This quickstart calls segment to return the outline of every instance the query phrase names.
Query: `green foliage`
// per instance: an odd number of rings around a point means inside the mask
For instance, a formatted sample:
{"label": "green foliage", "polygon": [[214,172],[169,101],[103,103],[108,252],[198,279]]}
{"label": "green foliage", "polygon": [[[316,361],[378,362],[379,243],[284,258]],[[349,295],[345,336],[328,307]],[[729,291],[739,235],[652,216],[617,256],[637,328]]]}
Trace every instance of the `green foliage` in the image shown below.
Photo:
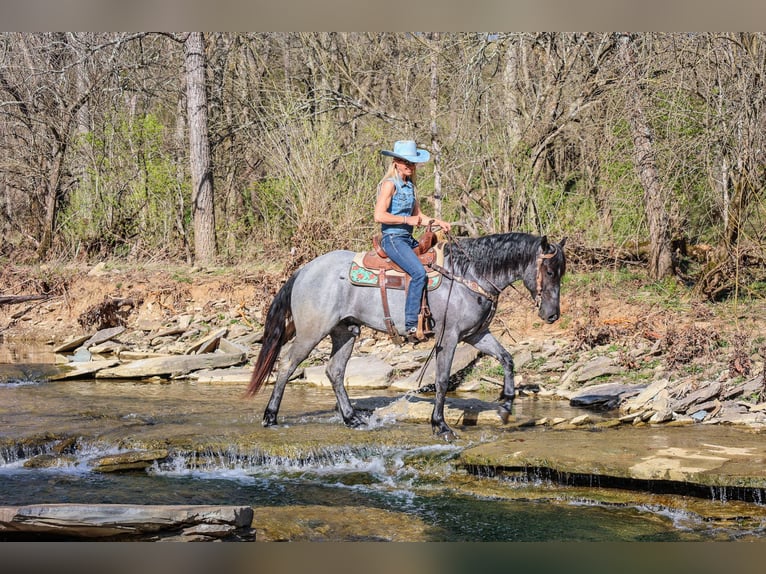
{"label": "green foliage", "polygon": [[[214,33],[208,36],[209,123],[218,247],[226,263],[256,256],[292,266],[333,248],[365,249],[377,227],[373,221],[374,191],[388,161],[377,153],[398,139],[413,138],[433,152],[436,134],[441,154],[442,217],[457,223],[456,230],[477,234],[516,230],[571,236],[592,247],[646,244],[650,241],[644,192],[636,170],[632,90],[640,89],[641,113],[652,131],[652,154],[666,201],[659,213],[668,219],[673,237],[716,245],[723,236],[723,214],[733,191],[750,184],[742,209],[740,237],[754,252],[751,261],[763,261],[762,232],[766,219],[761,166],[764,58],[756,57],[765,36],[755,34],[752,45],[733,34],[645,34],[636,40],[636,79],[630,82],[613,35],[564,33],[443,34],[438,44],[421,35],[390,33]],[[146,259],[183,259],[192,241],[191,191],[184,125],[182,48],[164,35],[123,36],[85,33],[76,37],[82,52],[62,70],[52,68],[44,36],[6,35],[4,106],[0,112],[7,128],[1,138],[3,255],[33,254],[50,224],[60,256]],[[433,210],[434,161],[418,169],[420,195],[429,211]],[[750,276],[737,272],[741,295],[766,296],[762,274],[758,268]],[[642,296],[669,300],[684,296],[681,287],[662,284],[642,289]],[[74,112],[80,88],[73,79],[90,80],[87,107]],[[65,157],[61,175],[50,144],[58,142]],[[46,221],[48,198],[58,198],[56,218]],[[692,280],[704,271],[685,260],[684,271]],[[435,71],[439,93],[431,94],[431,71]],[[80,136],[83,124],[93,131]]]}
{"label": "green foliage", "polygon": [[113,122],[104,124],[100,131],[85,134],[78,143],[78,153],[87,163],[78,186],[70,192],[67,204],[61,213],[62,233],[74,251],[85,250],[87,254],[127,256],[139,248],[153,253],[158,247],[171,253],[178,242],[177,222],[188,218],[188,209],[180,211],[184,196],[189,194],[188,181],[179,180],[177,162],[168,147],[166,129],[152,114],[129,119],[117,117]]}

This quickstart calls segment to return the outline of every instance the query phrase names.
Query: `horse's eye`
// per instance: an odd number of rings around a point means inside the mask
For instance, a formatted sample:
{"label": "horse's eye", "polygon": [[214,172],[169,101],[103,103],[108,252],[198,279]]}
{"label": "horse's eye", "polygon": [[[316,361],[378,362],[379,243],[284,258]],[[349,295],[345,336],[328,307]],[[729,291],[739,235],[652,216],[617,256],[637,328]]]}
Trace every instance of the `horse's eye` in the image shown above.
{"label": "horse's eye", "polygon": [[552,277],[554,275],[553,271],[549,269],[546,273],[547,273],[547,276]]}

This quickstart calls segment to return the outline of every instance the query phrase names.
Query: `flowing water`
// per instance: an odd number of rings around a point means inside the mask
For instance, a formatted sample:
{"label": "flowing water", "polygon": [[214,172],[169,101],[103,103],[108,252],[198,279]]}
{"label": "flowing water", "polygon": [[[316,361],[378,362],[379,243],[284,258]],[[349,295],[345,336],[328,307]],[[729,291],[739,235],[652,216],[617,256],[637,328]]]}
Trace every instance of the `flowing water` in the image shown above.
{"label": "flowing water", "polygon": [[[549,541],[668,541],[758,539],[764,534],[763,506],[757,505],[556,484],[542,477],[492,478],[473,475],[456,463],[462,449],[496,439],[509,429],[479,425],[460,429],[460,438],[449,445],[432,436],[427,425],[374,419],[366,429],[346,429],[334,409],[334,396],[330,390],[293,384],[287,389],[279,419],[285,423],[276,428],[262,429],[260,421],[268,392],[248,401],[242,398],[244,385],[197,384],[189,381],[153,382],[105,380],[49,381],[50,357],[39,353],[6,353],[0,368],[0,505],[10,506],[37,503],[240,504],[253,506],[258,540]],[[96,472],[92,462],[106,455],[153,449],[168,451],[144,469],[127,472]],[[521,398],[516,407],[516,415],[572,417],[583,412],[559,402]],[[378,392],[350,394],[357,407],[369,410],[400,400],[432,400],[427,397]],[[517,434],[541,431],[533,429],[516,430]]]}

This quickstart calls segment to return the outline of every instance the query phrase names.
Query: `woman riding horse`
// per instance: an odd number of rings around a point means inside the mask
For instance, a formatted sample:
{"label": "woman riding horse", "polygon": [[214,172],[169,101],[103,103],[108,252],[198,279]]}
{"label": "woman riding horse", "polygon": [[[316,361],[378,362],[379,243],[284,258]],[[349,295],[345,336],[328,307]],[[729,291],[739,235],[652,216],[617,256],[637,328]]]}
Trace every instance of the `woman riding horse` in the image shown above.
{"label": "woman riding horse", "polygon": [[379,153],[393,158],[388,170],[379,184],[374,214],[374,220],[381,225],[382,236],[381,245],[388,257],[410,276],[405,305],[405,316],[404,331],[400,333],[409,342],[416,342],[427,338],[418,331],[418,315],[426,282],[426,271],[413,250],[419,243],[412,235],[414,227],[422,225],[436,225],[448,232],[451,227],[449,223],[437,218],[431,218],[422,213],[415,186],[417,164],[429,161],[430,153],[426,150],[417,148],[414,140],[395,141],[392,151],[383,150]]}

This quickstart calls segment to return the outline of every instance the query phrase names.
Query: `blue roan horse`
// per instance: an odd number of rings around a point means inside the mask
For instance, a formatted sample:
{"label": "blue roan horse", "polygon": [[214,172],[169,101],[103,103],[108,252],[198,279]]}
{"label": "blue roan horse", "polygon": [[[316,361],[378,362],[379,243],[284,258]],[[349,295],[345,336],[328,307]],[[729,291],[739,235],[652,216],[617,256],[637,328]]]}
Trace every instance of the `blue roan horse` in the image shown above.
{"label": "blue roan horse", "polygon": [[[460,239],[445,246],[444,275],[441,286],[427,294],[436,336],[436,354],[435,397],[431,420],[433,431],[448,439],[455,435],[444,419],[444,407],[451,365],[457,344],[464,341],[498,360],[504,368],[504,386],[499,398],[501,416],[505,418],[510,414],[515,393],[513,359],[489,331],[488,327],[494,315],[500,292],[520,278],[535,300],[540,318],[549,323],[555,322],[560,316],[560,281],[565,272],[564,238],[559,244],[549,243],[548,238],[521,233],[508,233]],[[379,289],[354,285],[349,282],[349,268],[356,254],[350,251],[334,251],[316,258],[294,273],[284,284],[273,300],[267,314],[262,345],[247,392],[250,397],[257,392],[273,369],[283,345],[294,337],[294,341],[280,364],[273,390],[263,417],[264,426],[277,425],[277,416],[287,381],[297,367],[324,337],[331,335],[332,348],[326,371],[335,393],[339,410],[346,424],[354,427],[367,424],[351,404],[344,386],[345,369],[362,324],[386,332]],[[391,290],[388,296],[392,320],[398,325],[404,324],[404,290]]]}

